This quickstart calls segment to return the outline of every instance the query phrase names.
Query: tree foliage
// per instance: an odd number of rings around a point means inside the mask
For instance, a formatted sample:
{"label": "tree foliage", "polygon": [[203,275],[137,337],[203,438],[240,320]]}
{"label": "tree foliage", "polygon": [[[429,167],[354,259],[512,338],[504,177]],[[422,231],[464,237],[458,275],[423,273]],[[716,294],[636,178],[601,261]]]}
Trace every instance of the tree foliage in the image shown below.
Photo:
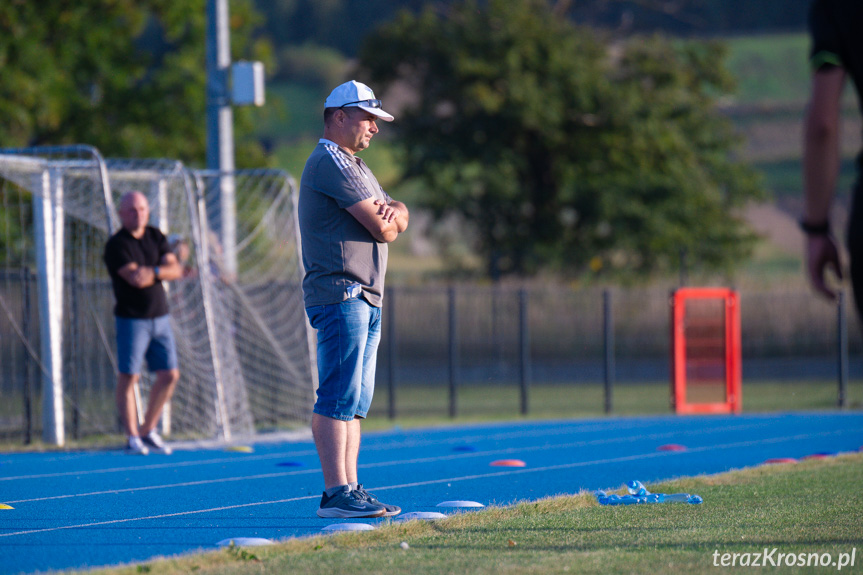
{"label": "tree foliage", "polygon": [[625,33],[640,33],[660,31],[677,36],[706,35],[730,35],[756,32],[761,33],[797,31],[805,31],[807,14],[811,0],[579,0],[572,3],[568,13],[573,20],[582,24],[616,29]]}
{"label": "tree foliage", "polygon": [[[93,144],[110,156],[172,157],[199,164],[205,158],[205,0],[90,0],[35,2],[28,0],[8,0],[0,3],[0,119],[0,141],[4,147],[80,143]],[[259,23],[250,1],[231,1],[232,55],[268,59],[267,42],[250,42],[253,27]],[[249,112],[239,110],[236,128],[238,136],[237,165],[260,165],[265,160],[258,145],[243,137],[251,128]]]}
{"label": "tree foliage", "polygon": [[352,0],[255,0],[256,7],[264,16],[264,32],[278,47],[306,45],[316,47],[325,46],[335,50],[346,56],[355,56],[358,47],[362,40],[364,32],[389,19],[400,9],[420,10],[427,0],[364,0],[360,1]]}
{"label": "tree foliage", "polygon": [[456,213],[477,227],[478,251],[487,259],[489,274],[533,273],[549,267],[579,273],[588,269],[643,274],[676,268],[681,249],[708,268],[728,268],[746,254],[754,239],[734,210],[761,193],[752,172],[730,159],[736,142],[730,124],[715,111],[715,98],[733,87],[723,64],[724,50],[716,43],[677,43],[659,36],[634,38],[612,44],[593,30],[573,26],[544,0],[466,1],[445,10],[427,9],[417,16],[406,12],[368,37],[359,55],[366,75],[379,93],[399,89],[411,95],[392,126],[405,150],[406,178],[420,178],[428,190],[422,201],[439,219]]}
{"label": "tree foliage", "polygon": [[[555,0],[557,10],[575,23],[614,30],[622,34],[663,32],[677,36],[706,35],[730,35],[748,32],[766,33],[804,31],[810,0]],[[265,17],[265,33],[280,50],[289,45],[326,46],[348,57],[355,56],[363,39],[361,32],[389,20],[401,9],[420,11],[429,0],[362,0],[255,0],[256,7]],[[458,4],[463,0],[434,0],[435,6],[450,6]]]}

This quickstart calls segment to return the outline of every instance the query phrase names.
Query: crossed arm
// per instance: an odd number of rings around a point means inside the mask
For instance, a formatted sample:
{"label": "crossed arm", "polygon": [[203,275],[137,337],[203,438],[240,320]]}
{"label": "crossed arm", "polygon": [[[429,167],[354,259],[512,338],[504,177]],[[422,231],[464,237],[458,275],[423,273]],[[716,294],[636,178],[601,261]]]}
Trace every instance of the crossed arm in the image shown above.
{"label": "crossed arm", "polygon": [[361,201],[347,208],[347,211],[363,225],[378,242],[389,243],[393,241],[407,229],[409,221],[409,212],[404,203],[393,200],[388,204],[381,200],[370,198]]}
{"label": "crossed arm", "polygon": [[135,262],[131,262],[119,269],[117,273],[128,283],[134,287],[139,288],[145,288],[154,285],[157,281],[168,280],[173,280],[181,278],[183,274],[183,270],[176,257],[175,254],[169,252],[162,257],[159,266],[159,275],[157,279],[154,272],[154,267],[146,266],[140,266]]}

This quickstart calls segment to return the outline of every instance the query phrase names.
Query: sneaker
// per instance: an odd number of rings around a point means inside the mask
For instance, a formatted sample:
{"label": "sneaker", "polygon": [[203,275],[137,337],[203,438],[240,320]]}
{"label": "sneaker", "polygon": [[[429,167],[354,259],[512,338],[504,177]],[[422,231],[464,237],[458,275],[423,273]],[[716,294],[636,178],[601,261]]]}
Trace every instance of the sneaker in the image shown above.
{"label": "sneaker", "polygon": [[362,484],[358,484],[355,490],[362,497],[371,504],[383,506],[385,509],[385,516],[389,517],[397,515],[402,512],[401,508],[395,505],[382,503],[371,493],[365,490]]}
{"label": "sneaker", "polygon": [[381,504],[374,504],[366,500],[355,491],[346,488],[342,491],[338,492],[329,498],[324,491],[322,497],[320,507],[317,511],[318,516],[324,518],[371,518],[385,516],[386,510]]}
{"label": "sneaker", "polygon": [[147,455],[149,452],[149,450],[140,437],[128,437],[127,444],[125,448],[125,453],[132,455]]}
{"label": "sneaker", "polygon": [[154,429],[146,435],[140,438],[144,445],[154,452],[166,455],[170,455],[173,451],[171,447],[165,443],[158,433]]}

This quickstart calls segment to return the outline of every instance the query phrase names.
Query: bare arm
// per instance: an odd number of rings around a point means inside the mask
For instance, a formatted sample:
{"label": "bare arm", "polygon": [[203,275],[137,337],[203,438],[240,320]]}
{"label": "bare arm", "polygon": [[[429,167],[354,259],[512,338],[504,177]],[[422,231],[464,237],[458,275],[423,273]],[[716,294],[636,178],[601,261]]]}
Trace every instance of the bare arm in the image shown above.
{"label": "bare arm", "polygon": [[812,225],[827,222],[838,174],[840,158],[839,141],[841,95],[845,78],[845,71],[841,68],[833,68],[828,70],[816,72],[813,77],[812,93],[805,121],[804,152],[805,220]]}
{"label": "bare arm", "polygon": [[398,232],[401,233],[407,229],[409,222],[409,212],[405,204],[396,200],[392,200],[389,205],[389,207],[397,211],[398,215],[395,219],[398,228]]}
{"label": "bare arm", "polygon": [[373,198],[368,198],[348,207],[347,211],[362,224],[377,241],[387,243],[394,241],[407,226],[407,210],[403,213],[392,204],[387,205]]}
{"label": "bare arm", "polygon": [[131,262],[118,270],[118,275],[131,285],[139,289],[148,287],[154,285],[157,281],[168,281],[181,278],[184,271],[173,253],[168,253],[163,256],[159,266],[159,277],[155,278],[154,268],[147,266],[139,266],[136,262]]}
{"label": "bare arm", "polygon": [[[803,173],[805,200],[803,219],[808,225],[817,226],[829,223],[830,209],[838,176],[840,160],[839,140],[841,95],[846,75],[842,68],[833,68],[813,74],[812,93],[805,122]],[[836,293],[825,284],[825,270],[831,267],[838,278],[842,277],[838,250],[834,238],[829,234],[808,234],[806,241],[807,271],[814,289],[831,299],[836,297]]]}

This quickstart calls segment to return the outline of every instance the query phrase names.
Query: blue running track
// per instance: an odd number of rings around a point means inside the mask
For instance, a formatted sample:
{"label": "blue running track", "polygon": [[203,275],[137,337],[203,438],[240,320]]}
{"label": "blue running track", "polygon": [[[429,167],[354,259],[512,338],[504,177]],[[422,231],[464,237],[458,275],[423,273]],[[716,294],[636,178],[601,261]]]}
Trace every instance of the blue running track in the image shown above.
{"label": "blue running track", "polygon": [[[305,440],[257,442],[252,453],[229,452],[219,448],[178,449],[173,455],[126,456],[120,451],[0,454],[0,501],[14,508],[0,511],[0,573],[19,573],[142,562],[152,558],[215,549],[221,540],[250,537],[276,540],[318,534],[324,527],[343,520],[321,519],[315,515],[323,482],[313,442]],[[472,500],[489,506],[603,488],[617,489],[632,478],[647,483],[669,478],[719,472],[761,464],[771,458],[800,458],[818,453],[857,451],[863,444],[863,413],[816,413],[694,417],[646,417],[476,425],[364,434],[360,462],[360,480],[382,500],[400,505],[404,511],[449,511],[435,506],[445,500]],[[497,467],[489,464],[498,459],[520,459],[526,467]],[[657,449],[669,443],[686,446],[685,452]]]}

